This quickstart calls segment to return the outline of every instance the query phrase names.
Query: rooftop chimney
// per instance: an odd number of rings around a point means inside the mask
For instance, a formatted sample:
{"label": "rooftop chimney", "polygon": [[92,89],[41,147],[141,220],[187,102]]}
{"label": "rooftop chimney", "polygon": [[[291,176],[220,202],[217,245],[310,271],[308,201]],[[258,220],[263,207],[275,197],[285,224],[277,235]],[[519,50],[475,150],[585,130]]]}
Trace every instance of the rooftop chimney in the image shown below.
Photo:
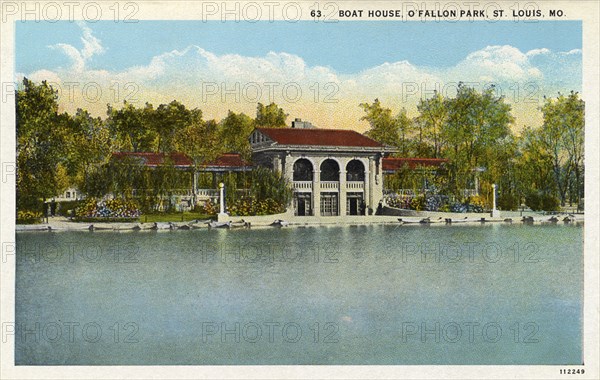
{"label": "rooftop chimney", "polygon": [[292,123],[291,127],[297,129],[311,129],[315,127],[309,122],[307,121],[302,121],[301,118],[295,118],[295,119]]}

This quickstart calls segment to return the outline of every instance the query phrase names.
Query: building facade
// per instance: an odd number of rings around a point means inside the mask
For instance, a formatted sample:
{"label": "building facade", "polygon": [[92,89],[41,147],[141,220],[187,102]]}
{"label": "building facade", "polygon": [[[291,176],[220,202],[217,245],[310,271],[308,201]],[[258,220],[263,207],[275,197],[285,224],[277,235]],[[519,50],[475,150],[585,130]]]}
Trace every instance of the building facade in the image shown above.
{"label": "building facade", "polygon": [[390,153],[391,149],[355,131],[313,128],[310,124],[296,119],[290,128],[256,128],[249,138],[253,153],[252,160],[254,164],[280,171],[292,184],[293,192],[293,206],[294,214],[300,216],[370,215],[383,198],[383,158]]}

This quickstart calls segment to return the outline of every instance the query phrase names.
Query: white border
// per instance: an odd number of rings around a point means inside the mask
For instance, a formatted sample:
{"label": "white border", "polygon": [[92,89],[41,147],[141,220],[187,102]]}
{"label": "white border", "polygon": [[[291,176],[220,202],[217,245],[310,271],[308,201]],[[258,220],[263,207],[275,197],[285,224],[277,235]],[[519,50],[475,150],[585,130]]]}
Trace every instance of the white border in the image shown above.
{"label": "white border", "polygon": [[[179,378],[217,378],[278,379],[317,378],[348,379],[371,378],[452,379],[513,378],[542,379],[563,377],[593,379],[600,378],[598,369],[599,281],[599,265],[598,254],[600,250],[598,234],[600,204],[598,194],[600,183],[599,94],[599,2],[593,1],[555,1],[535,2],[542,9],[563,9],[568,17],[562,19],[583,20],[583,61],[584,65],[582,98],[586,101],[586,135],[585,140],[586,160],[586,196],[584,302],[584,367],[569,366],[565,368],[585,368],[585,375],[559,375],[558,369],[565,366],[534,366],[530,365],[508,366],[252,366],[20,366],[14,367],[14,341],[10,339],[5,343],[0,342],[0,379],[64,378],[69,379],[126,378],[130,379]],[[137,19],[198,19],[203,17],[198,1],[175,1],[168,4],[164,1],[120,1],[119,3],[134,3],[138,6]],[[7,175],[3,171],[1,184],[0,221],[1,242],[14,242],[14,184],[14,175]],[[10,100],[0,102],[0,133],[1,161],[4,167],[15,161],[14,105]],[[9,22],[0,22],[0,39],[1,56],[0,84],[14,82],[14,16],[8,16]],[[0,321],[5,322],[14,320],[14,261],[0,262],[1,272]],[[379,1],[329,2],[320,4],[335,3],[345,9],[379,9],[400,8],[402,3]],[[108,9],[115,1],[95,2],[106,10],[104,19],[109,19],[112,14]],[[303,14],[307,14],[316,1],[296,1],[303,8]],[[508,10],[516,1],[495,1]],[[8,3],[23,4],[23,1],[5,2],[0,3],[3,7]],[[29,2],[43,5],[48,2]],[[491,2],[477,1],[482,5]],[[444,4],[448,1],[430,2]],[[520,1],[523,5],[532,1]],[[209,19],[220,18],[217,14]]]}

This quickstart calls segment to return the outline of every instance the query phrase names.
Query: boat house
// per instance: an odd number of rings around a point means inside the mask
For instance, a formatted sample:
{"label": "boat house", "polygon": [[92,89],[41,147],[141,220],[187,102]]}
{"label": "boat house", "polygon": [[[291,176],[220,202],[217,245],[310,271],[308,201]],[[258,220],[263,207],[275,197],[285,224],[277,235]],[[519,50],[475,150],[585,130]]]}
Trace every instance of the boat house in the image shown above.
{"label": "boat house", "polygon": [[383,197],[383,158],[394,151],[393,148],[387,147],[355,131],[334,129],[315,129],[308,123],[296,119],[292,124],[292,128],[256,128],[249,138],[252,150],[252,160],[254,164],[280,171],[292,183],[293,193],[293,206],[294,214],[300,216],[326,216],[371,214]]}
{"label": "boat house", "polygon": [[[170,165],[177,169],[180,187],[169,191],[163,197],[168,197],[168,205],[175,205],[177,210],[188,210],[207,201],[217,203],[219,198],[218,184],[228,178],[233,179],[240,185],[235,191],[242,195],[248,195],[247,176],[255,166],[262,166],[281,173],[290,183],[293,193],[290,212],[297,216],[324,216],[369,215],[374,214],[380,204],[385,205],[385,194],[409,195],[414,196],[428,188],[427,175],[409,187],[402,187],[403,183],[397,183],[399,178],[403,181],[405,169],[414,174],[440,171],[448,163],[446,159],[389,157],[397,151],[353,130],[315,128],[308,122],[295,118],[290,128],[256,128],[249,137],[252,155],[251,162],[246,161],[237,153],[226,153],[209,162],[195,165],[191,158],[182,153],[113,152],[112,159],[152,168]],[[155,193],[155,189],[136,189],[131,189],[131,196]]]}

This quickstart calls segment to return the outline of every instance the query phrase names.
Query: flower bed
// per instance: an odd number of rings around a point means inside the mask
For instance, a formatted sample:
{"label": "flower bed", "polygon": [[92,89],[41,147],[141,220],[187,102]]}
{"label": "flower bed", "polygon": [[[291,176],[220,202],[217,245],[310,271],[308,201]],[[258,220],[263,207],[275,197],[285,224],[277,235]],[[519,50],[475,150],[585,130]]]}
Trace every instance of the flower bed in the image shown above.
{"label": "flower bed", "polygon": [[461,201],[453,201],[447,196],[439,194],[411,195],[400,195],[392,193],[386,195],[385,199],[388,206],[395,208],[402,209],[419,211],[450,212],[464,213],[469,212],[484,212],[484,200],[476,196],[469,197]]}
{"label": "flower bed", "polygon": [[89,198],[78,207],[75,212],[75,219],[83,221],[109,221],[134,221],[142,214],[135,202],[128,200],[116,199],[99,201],[93,198]]}

